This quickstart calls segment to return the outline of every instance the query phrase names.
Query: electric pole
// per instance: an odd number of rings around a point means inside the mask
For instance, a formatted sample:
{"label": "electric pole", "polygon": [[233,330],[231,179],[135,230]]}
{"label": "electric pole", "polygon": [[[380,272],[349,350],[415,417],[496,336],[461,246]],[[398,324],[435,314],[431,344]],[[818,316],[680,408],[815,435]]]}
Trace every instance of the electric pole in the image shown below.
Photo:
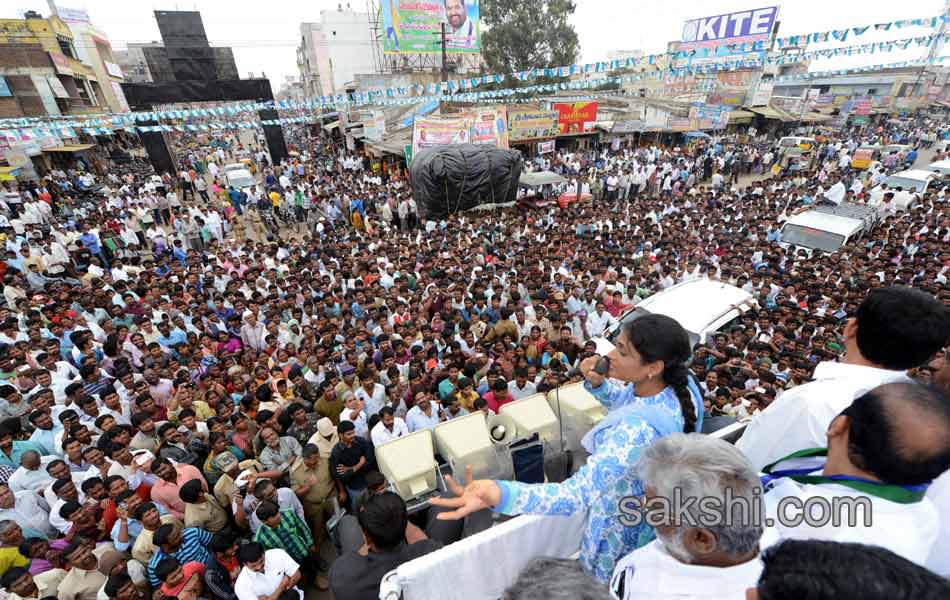
{"label": "electric pole", "polygon": [[933,35],[929,50],[921,68],[914,86],[913,94],[922,97],[926,95],[920,87],[927,68],[934,63],[942,50],[944,44],[943,40],[948,31],[948,23],[947,19],[950,14],[950,0],[946,0],[941,16],[942,17]]}
{"label": "electric pole", "polygon": [[448,79],[447,51],[446,42],[446,23],[442,21],[441,26],[441,81],[445,83]]}

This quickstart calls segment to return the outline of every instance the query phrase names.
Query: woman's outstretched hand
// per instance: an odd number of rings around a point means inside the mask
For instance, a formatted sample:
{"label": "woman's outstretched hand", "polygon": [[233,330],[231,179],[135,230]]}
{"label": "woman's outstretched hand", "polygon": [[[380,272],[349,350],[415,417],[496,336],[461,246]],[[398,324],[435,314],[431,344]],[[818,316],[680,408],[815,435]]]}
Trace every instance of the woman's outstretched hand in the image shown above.
{"label": "woman's outstretched hand", "polygon": [[449,474],[445,477],[449,490],[456,496],[452,498],[432,498],[429,504],[456,509],[449,512],[438,513],[437,520],[457,520],[477,511],[496,506],[501,502],[501,488],[492,480],[472,480],[472,468],[470,464],[466,469],[466,480],[470,482],[463,488]]}

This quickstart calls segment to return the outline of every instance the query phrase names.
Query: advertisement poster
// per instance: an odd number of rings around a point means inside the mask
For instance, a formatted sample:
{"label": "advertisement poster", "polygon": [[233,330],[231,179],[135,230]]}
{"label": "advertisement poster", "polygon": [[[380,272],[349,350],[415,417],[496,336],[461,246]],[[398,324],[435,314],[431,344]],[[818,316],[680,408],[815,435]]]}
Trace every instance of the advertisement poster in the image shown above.
{"label": "advertisement poster", "polygon": [[594,101],[592,102],[558,103],[554,103],[552,107],[558,114],[558,135],[579,135],[587,133],[593,130],[593,125],[597,118],[598,103]]}
{"label": "advertisement poster", "polygon": [[686,21],[683,28],[681,50],[687,50],[724,44],[733,44],[757,42],[767,40],[771,32],[778,13],[778,7],[773,6],[690,20]]}
{"label": "advertisement poster", "polygon": [[545,154],[554,152],[555,148],[555,140],[550,140],[548,141],[540,142],[538,145],[538,154]]}
{"label": "advertisement poster", "polygon": [[383,26],[383,47],[385,53],[441,53],[441,25],[446,23],[446,49],[448,53],[474,53],[480,51],[480,13],[479,0],[382,0],[380,10]]}
{"label": "advertisement poster", "polygon": [[421,150],[435,146],[454,144],[460,144],[471,143],[471,131],[474,116],[471,112],[448,116],[434,116],[416,119],[413,130],[413,157]]}
{"label": "advertisement poster", "polygon": [[529,140],[551,138],[556,136],[558,132],[558,111],[510,111],[508,115],[509,137],[510,143]]}
{"label": "advertisement poster", "polygon": [[481,145],[490,145],[501,148],[508,148],[508,130],[506,120],[506,107],[502,107],[478,109],[474,114],[470,138],[472,144]]}
{"label": "advertisement poster", "polygon": [[853,109],[854,114],[859,115],[869,115],[871,111],[872,105],[872,101],[870,97],[865,96],[856,98],[854,102]]}

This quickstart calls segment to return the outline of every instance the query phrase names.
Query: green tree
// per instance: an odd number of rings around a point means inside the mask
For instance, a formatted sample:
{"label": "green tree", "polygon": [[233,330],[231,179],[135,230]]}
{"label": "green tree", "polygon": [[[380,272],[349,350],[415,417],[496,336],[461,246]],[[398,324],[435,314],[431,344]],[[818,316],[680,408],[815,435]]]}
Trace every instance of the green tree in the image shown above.
{"label": "green tree", "polygon": [[575,10],[574,0],[532,0],[525,2],[509,0],[481,0],[481,20],[485,28],[482,33],[482,54],[490,73],[508,73],[536,68],[553,67],[572,64],[579,53],[578,35],[568,20]]}

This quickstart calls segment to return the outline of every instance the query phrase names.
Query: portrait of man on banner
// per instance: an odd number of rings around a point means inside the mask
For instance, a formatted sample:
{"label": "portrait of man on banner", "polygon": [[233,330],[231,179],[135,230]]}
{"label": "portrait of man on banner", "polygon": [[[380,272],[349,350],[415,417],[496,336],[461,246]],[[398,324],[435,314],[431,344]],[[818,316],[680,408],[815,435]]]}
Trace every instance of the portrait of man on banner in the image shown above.
{"label": "portrait of man on banner", "polygon": [[470,18],[469,8],[468,4],[472,4],[477,12],[477,0],[444,0],[444,7],[446,23],[446,47],[453,49],[475,49],[478,45],[478,27],[476,19]]}

